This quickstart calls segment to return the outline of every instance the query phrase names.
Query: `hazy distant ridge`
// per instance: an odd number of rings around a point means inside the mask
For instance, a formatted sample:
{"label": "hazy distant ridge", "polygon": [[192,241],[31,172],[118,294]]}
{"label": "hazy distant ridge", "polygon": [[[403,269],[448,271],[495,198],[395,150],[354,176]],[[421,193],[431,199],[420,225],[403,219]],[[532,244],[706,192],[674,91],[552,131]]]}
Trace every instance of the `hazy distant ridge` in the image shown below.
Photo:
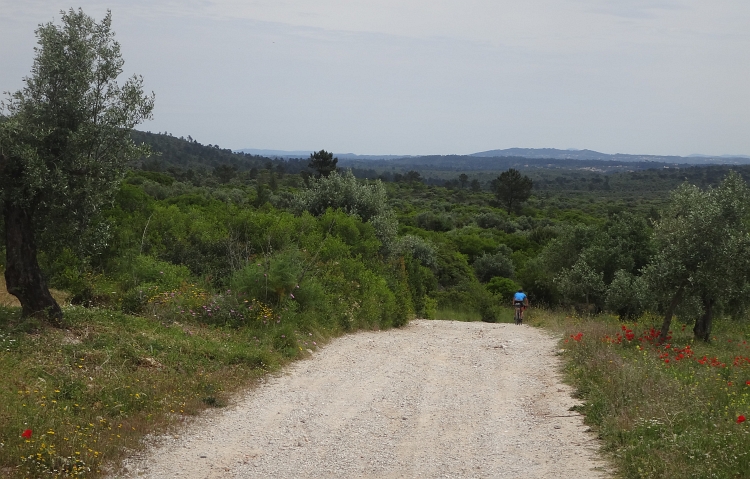
{"label": "hazy distant ridge", "polygon": [[[517,158],[594,161],[643,162],[654,162],[670,164],[750,164],[750,156],[738,155],[691,155],[686,157],[678,156],[615,154],[608,154],[586,149],[580,150],[565,150],[550,148],[511,148],[493,150],[458,156],[484,158],[505,158],[510,157]],[[236,151],[244,153],[269,157],[286,158],[307,158],[313,151],[298,150],[294,151],[262,149],[243,149]],[[344,160],[391,160],[405,158],[434,158],[434,155],[413,156],[409,155],[360,155],[352,153],[334,153],[337,158]]]}
{"label": "hazy distant ridge", "polygon": [[666,163],[697,164],[750,164],[750,157],[741,155],[734,156],[728,155],[691,155],[687,157],[675,156],[617,154],[608,154],[586,149],[580,150],[563,150],[551,148],[534,149],[530,148],[511,148],[499,150],[491,150],[472,154],[468,156],[483,157],[519,157],[541,159],[600,160],[631,162],[640,162],[649,161]]}
{"label": "hazy distant ridge", "polygon": [[[298,150],[291,151],[285,150],[255,149],[242,149],[234,151],[249,154],[269,157],[286,158],[308,158],[314,151]],[[410,155],[360,155],[352,153],[334,153],[335,156],[341,159],[377,160],[393,159],[410,157]]]}

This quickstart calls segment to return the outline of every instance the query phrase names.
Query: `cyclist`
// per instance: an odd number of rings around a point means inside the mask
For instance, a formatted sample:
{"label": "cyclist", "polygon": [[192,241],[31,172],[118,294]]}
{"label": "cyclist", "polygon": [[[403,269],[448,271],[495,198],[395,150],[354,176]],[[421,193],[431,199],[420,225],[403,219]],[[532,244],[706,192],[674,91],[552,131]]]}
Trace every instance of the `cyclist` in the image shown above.
{"label": "cyclist", "polygon": [[516,322],[519,324],[523,321],[523,314],[525,310],[528,306],[528,298],[526,294],[525,294],[521,288],[514,294],[513,301],[513,306],[519,310],[520,320]]}

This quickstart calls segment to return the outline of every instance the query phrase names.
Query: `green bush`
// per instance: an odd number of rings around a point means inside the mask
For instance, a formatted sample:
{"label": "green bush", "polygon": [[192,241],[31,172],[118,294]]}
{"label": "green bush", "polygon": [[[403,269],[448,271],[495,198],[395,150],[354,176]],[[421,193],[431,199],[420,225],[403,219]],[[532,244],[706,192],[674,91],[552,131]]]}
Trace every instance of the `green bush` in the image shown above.
{"label": "green bush", "polygon": [[613,281],[610,284],[607,289],[605,300],[606,308],[610,311],[615,313],[624,319],[632,319],[640,316],[644,312],[645,286],[640,278],[635,276],[624,270],[619,270],[615,273]]}
{"label": "green bush", "polygon": [[481,320],[487,322],[496,322],[499,316],[499,300],[495,297],[480,283],[475,280],[464,282],[452,288],[436,292],[435,295],[438,310],[449,311],[472,311],[478,314]]}
{"label": "green bush", "polygon": [[179,288],[181,284],[190,280],[190,272],[188,268],[183,265],[177,265],[145,255],[138,255],[125,264],[121,273],[124,284],[133,287],[141,285],[156,285],[161,291]]}
{"label": "green bush", "polygon": [[475,221],[478,226],[485,229],[498,229],[508,233],[512,233],[518,229],[518,226],[508,218],[507,214],[496,212],[488,212],[476,216]]}
{"label": "green bush", "polygon": [[476,274],[477,279],[484,283],[488,282],[494,277],[498,276],[508,278],[514,277],[514,266],[512,260],[503,252],[492,254],[484,254],[476,259],[472,265]]}
{"label": "green bush", "polygon": [[498,298],[501,304],[505,302],[510,303],[514,293],[518,291],[520,287],[516,282],[508,278],[496,276],[492,278],[486,286],[486,288]]}
{"label": "green bush", "polygon": [[423,265],[429,267],[435,267],[437,263],[436,250],[435,245],[430,241],[414,235],[406,235],[398,238],[394,251],[395,253],[409,256],[413,258]]}
{"label": "green bush", "polygon": [[360,183],[348,169],[345,173],[332,172],[329,176],[311,179],[310,187],[299,192],[295,197],[293,205],[299,213],[307,211],[316,216],[322,215],[329,209],[340,209],[351,215],[357,215],[364,221],[368,221],[372,218],[386,212],[389,208],[387,204],[387,195],[385,189],[379,180],[372,183]]}
{"label": "green bush", "polygon": [[290,249],[265,257],[259,257],[254,261],[249,263],[233,275],[230,283],[232,289],[236,292],[268,303],[279,304],[286,299],[292,297],[301,279],[303,267],[303,257],[298,249]]}
{"label": "green bush", "polygon": [[454,225],[453,219],[449,215],[443,214],[437,214],[431,211],[420,212],[416,217],[416,225],[421,228],[432,231],[444,232],[453,229]]}

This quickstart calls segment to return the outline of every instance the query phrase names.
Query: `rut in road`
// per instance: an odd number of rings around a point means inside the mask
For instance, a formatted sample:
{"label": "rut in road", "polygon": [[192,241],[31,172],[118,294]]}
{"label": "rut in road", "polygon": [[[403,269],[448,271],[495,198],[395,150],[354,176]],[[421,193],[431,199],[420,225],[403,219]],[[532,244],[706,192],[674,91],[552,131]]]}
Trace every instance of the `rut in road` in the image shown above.
{"label": "rut in road", "polygon": [[571,406],[577,404],[560,380],[556,340],[543,331],[522,325],[416,320],[403,329],[358,333],[338,338],[308,359],[295,363],[237,400],[231,408],[212,412],[192,422],[178,437],[159,437],[158,445],[125,463],[125,474],[130,477],[163,478],[423,478],[444,477],[477,478],[607,478],[606,465],[597,455],[598,444]]}

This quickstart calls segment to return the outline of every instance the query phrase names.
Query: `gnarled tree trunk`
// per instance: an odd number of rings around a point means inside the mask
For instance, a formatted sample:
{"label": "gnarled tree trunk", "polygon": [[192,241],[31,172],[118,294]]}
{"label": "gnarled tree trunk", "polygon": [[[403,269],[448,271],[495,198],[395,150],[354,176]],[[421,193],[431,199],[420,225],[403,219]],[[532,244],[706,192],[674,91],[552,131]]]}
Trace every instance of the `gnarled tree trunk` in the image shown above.
{"label": "gnarled tree trunk", "polygon": [[37,250],[35,241],[33,224],[30,214],[20,206],[6,203],[3,209],[6,238],[6,269],[5,273],[6,285],[9,293],[17,297],[22,306],[22,316],[27,317],[31,316],[49,320],[54,326],[61,326],[62,310],[51,295],[47,285],[37,261]]}
{"label": "gnarled tree trunk", "polygon": [[693,330],[695,338],[709,343],[712,324],[712,318],[714,299],[703,299],[704,313],[701,317],[697,319]]}

